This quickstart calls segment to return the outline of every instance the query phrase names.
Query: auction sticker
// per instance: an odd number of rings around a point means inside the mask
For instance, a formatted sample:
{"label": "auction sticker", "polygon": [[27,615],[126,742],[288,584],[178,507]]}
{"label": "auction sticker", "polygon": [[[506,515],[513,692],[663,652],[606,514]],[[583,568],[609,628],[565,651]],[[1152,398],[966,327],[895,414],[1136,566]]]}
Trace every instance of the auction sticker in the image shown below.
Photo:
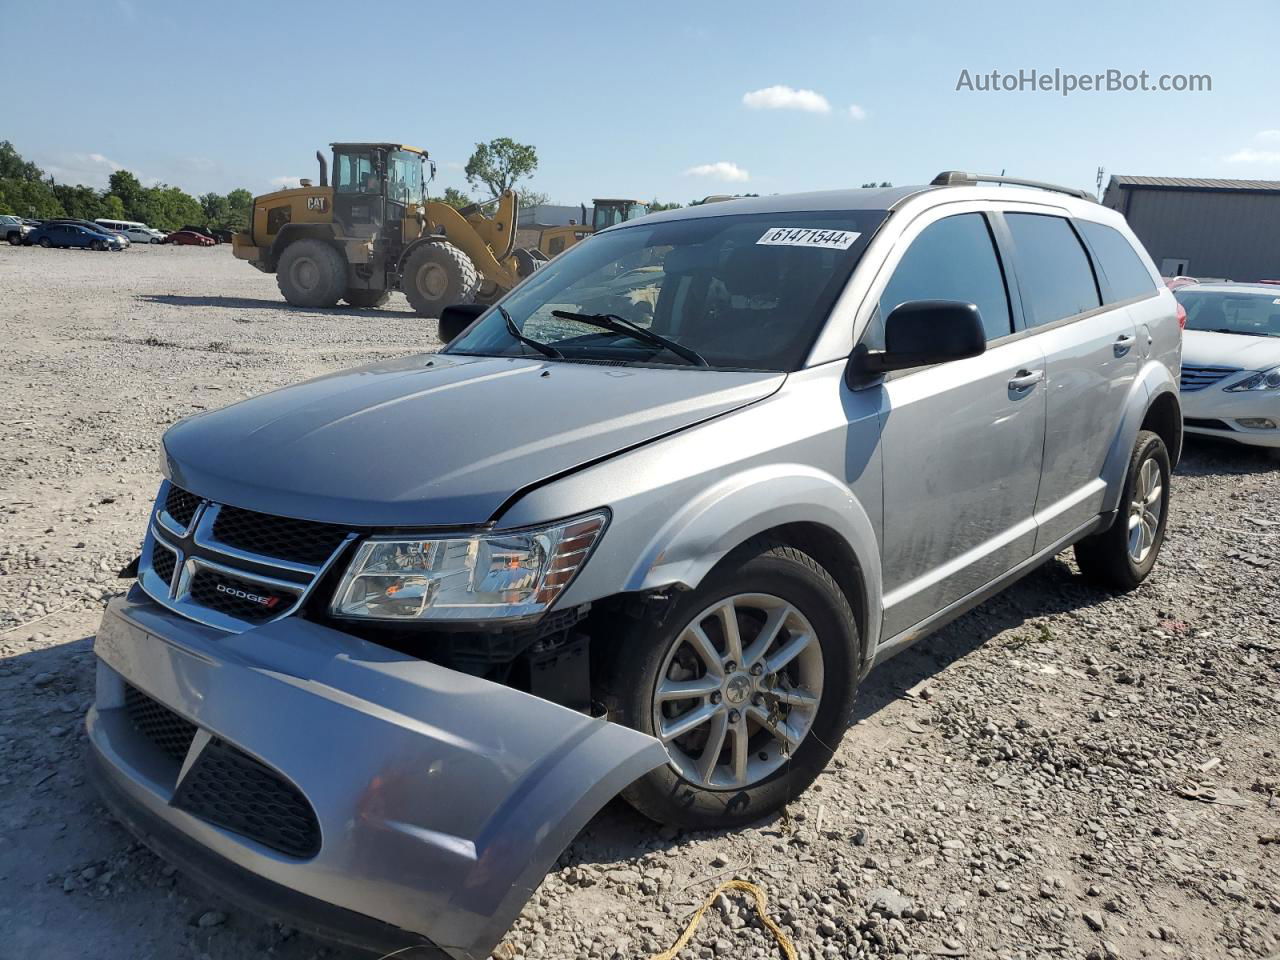
{"label": "auction sticker", "polygon": [[847,250],[860,236],[860,232],[814,228],[786,227],[768,229],[758,241],[756,245],[779,245],[823,248],[830,249]]}

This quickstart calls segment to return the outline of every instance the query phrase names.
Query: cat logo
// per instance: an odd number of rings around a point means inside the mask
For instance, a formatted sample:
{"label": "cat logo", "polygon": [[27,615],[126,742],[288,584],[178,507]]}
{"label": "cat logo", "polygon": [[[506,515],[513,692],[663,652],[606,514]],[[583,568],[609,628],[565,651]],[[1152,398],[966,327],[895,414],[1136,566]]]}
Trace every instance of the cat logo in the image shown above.
{"label": "cat logo", "polygon": [[308,210],[323,212],[326,210],[327,202],[327,198],[323,196],[314,196],[308,197],[307,204]]}

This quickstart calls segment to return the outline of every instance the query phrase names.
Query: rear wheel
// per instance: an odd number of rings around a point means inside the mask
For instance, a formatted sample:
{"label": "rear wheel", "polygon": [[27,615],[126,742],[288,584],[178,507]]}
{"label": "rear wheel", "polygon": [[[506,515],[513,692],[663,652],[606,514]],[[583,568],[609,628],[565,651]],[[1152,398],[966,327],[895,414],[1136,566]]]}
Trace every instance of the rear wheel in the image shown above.
{"label": "rear wheel", "polygon": [[415,312],[424,317],[438,318],[443,308],[450,305],[468,303],[474,301],[479,282],[479,274],[473,262],[464,252],[451,244],[442,242],[424,243],[411,253],[404,266],[401,283],[402,289]]}
{"label": "rear wheel", "polygon": [[859,653],[857,628],[847,598],[827,572],[809,556],[787,545],[756,541],[679,600],[660,629],[639,621],[624,628],[610,645],[600,689],[611,718],[659,739],[667,749],[671,762],[636,781],[622,794],[638,811],[659,822],[695,829],[713,829],[745,824],[776,812],[810,785],[828,762],[849,723],[858,672]]}
{"label": "rear wheel", "polygon": [[16,246],[21,244],[21,234],[17,232],[12,232],[8,234],[7,239],[10,244]]}
{"label": "rear wheel", "polygon": [[350,306],[361,309],[382,307],[390,298],[392,292],[385,290],[358,289],[347,289],[342,298]]}
{"label": "rear wheel", "polygon": [[1075,556],[1084,576],[1104,588],[1121,591],[1132,590],[1144,581],[1154,566],[1164,539],[1168,513],[1171,466],[1168,451],[1160,436],[1150,431],[1140,431],[1127,472],[1118,515],[1109,529],[1075,544]]}
{"label": "rear wheel", "polygon": [[290,244],[281,256],[277,268],[277,283],[286,300],[293,305],[308,307],[333,307],[346,291],[347,265],[341,254],[329,244],[317,239],[302,239]]}
{"label": "rear wheel", "polygon": [[51,240],[47,237],[42,237],[39,241],[39,245],[44,248],[47,249],[51,248],[53,245]]}

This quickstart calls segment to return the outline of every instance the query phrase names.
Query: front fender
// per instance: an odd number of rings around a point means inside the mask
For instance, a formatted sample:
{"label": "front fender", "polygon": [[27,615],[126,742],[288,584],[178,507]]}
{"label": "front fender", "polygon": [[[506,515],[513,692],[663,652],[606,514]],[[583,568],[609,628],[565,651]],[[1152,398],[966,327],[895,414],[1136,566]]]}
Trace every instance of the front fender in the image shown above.
{"label": "front fender", "polygon": [[880,631],[881,572],[877,539],[870,518],[847,485],[831,475],[805,465],[792,463],[756,467],[723,479],[677,511],[671,519],[657,530],[627,577],[627,591],[649,591],[676,585],[693,588],[733,549],[753,537],[783,525],[805,523],[820,525],[843,539],[859,562],[866,618],[864,644],[873,644]]}
{"label": "front fender", "polygon": [[[1159,396],[1168,393],[1177,401],[1179,387],[1165,363],[1152,359],[1146,362],[1135,379],[1124,402],[1124,413],[1103,465],[1102,478],[1107,484],[1101,512],[1106,513],[1117,510],[1122,493],[1127,469],[1137,437],[1148,412]],[[1176,452],[1171,450],[1171,456],[1176,456]]]}

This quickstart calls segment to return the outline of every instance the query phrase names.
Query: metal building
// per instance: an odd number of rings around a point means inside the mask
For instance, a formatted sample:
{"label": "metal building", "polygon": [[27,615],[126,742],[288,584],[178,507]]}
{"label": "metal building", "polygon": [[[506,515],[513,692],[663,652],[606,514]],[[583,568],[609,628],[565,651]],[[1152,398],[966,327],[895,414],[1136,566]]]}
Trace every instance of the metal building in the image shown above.
{"label": "metal building", "polygon": [[1280,181],[1131,176],[1111,176],[1102,203],[1121,212],[1144,245],[1163,276],[1185,275],[1247,281],[1280,278]]}
{"label": "metal building", "polygon": [[1183,177],[1112,177],[1101,202],[1124,215],[1164,276],[1213,276],[1233,280],[1280,280],[1280,180],[1208,180]]}

